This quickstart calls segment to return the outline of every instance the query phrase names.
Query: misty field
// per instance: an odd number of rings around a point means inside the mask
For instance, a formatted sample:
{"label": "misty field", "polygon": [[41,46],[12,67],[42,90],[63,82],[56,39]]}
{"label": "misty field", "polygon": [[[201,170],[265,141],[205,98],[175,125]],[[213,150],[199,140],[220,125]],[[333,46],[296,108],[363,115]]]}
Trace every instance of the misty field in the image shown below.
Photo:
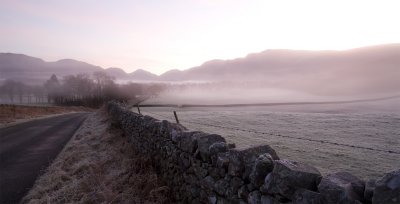
{"label": "misty field", "polygon": [[280,158],[284,158],[307,163],[317,167],[324,174],[340,171],[348,171],[364,179],[380,177],[383,173],[400,168],[400,158],[399,154],[350,147],[292,138],[299,138],[328,141],[328,142],[359,146],[382,150],[400,151],[400,112],[366,109],[361,105],[350,106],[339,106],[331,107],[323,106],[310,108],[305,106],[281,107],[223,108],[141,108],[142,113],[160,119],[175,121],[172,111],[176,109],[181,124],[191,130],[198,130],[206,132],[219,134],[225,137],[228,142],[235,143],[237,148],[245,148],[255,145],[266,144],[270,145],[277,151]]}

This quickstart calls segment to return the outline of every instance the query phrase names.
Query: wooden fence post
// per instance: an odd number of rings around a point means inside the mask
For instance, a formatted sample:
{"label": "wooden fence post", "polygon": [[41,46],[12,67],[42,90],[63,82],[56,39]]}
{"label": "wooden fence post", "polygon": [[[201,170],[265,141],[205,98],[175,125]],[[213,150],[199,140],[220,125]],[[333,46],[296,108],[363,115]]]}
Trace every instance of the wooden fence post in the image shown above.
{"label": "wooden fence post", "polygon": [[137,109],[139,114],[141,115],[140,108],[139,109],[139,104],[137,104]]}
{"label": "wooden fence post", "polygon": [[180,124],[176,111],[173,111],[176,121],[177,124]]}
{"label": "wooden fence post", "polygon": [[13,113],[13,117],[16,118],[16,105],[13,104],[12,107]]}

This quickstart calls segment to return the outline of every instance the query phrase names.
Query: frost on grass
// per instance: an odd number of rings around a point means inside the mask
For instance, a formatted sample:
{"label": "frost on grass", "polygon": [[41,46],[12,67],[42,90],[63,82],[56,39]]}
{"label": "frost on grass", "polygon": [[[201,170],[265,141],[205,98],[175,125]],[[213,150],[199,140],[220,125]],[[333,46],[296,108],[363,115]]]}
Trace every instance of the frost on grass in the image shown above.
{"label": "frost on grass", "polygon": [[163,203],[170,202],[168,195],[168,188],[159,181],[156,174],[151,167],[151,159],[137,154],[121,131],[111,126],[103,109],[98,112],[91,114],[57,158],[44,174],[36,182],[34,186],[21,203]]}

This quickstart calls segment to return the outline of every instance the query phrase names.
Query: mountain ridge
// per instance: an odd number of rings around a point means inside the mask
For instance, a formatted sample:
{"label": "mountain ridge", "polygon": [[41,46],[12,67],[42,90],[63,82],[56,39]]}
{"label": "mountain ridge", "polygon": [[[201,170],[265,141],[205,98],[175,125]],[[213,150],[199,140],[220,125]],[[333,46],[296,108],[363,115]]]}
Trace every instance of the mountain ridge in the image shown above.
{"label": "mountain ridge", "polygon": [[[395,91],[400,85],[400,43],[371,46],[338,51],[332,50],[313,51],[305,50],[271,49],[256,53],[250,53],[244,57],[226,60],[213,59],[197,66],[182,71],[176,69],[170,70],[158,76],[150,72],[139,69],[129,74],[119,68],[110,68],[104,69],[100,67],[76,60],[66,59],[53,62],[46,62],[40,59],[21,54],[0,53],[0,74],[9,76],[24,75],[24,71],[33,76],[35,71],[31,69],[42,64],[41,74],[46,73],[50,76],[52,71],[58,70],[61,74],[71,73],[76,74],[82,72],[104,71],[116,77],[117,79],[139,81],[200,81],[219,82],[228,81],[257,83],[267,87],[275,87],[312,92],[342,92],[367,91],[372,90],[376,92]],[[20,59],[13,61],[13,57]]]}
{"label": "mountain ridge", "polygon": [[[290,64],[294,67],[296,62],[309,60],[313,63],[317,60],[322,61],[326,64],[333,62],[339,58],[353,57],[356,61],[358,55],[369,54],[370,56],[366,59],[358,59],[363,60],[373,59],[374,56],[379,57],[393,55],[392,58],[400,59],[400,43],[395,44],[389,44],[372,46],[362,47],[345,50],[335,51],[337,50],[319,50],[315,51],[311,50],[301,50],[279,49],[270,49],[256,53],[251,53],[242,58],[238,58],[225,60],[220,60],[216,59],[204,62],[202,65],[193,67],[182,71],[177,70],[173,72],[176,75],[185,75],[183,76],[174,76],[180,80],[184,79],[189,80],[205,80],[205,78],[190,76],[189,72],[200,72],[197,70],[205,70],[209,71],[222,66],[228,66],[234,64],[242,63],[247,60],[252,60],[252,66],[260,66],[256,63],[262,63],[263,67],[273,66],[277,63]],[[275,64],[266,65],[265,60],[273,59]],[[168,79],[165,75],[171,75],[170,71],[160,75],[161,78]],[[279,64],[281,68],[283,64]],[[395,63],[398,64],[399,60]],[[344,61],[342,64],[346,64]]]}
{"label": "mountain ridge", "polygon": [[326,93],[335,94],[372,93],[399,93],[400,80],[400,43],[393,44],[364,47],[338,51],[331,50],[317,51],[289,50],[267,50],[262,52],[249,54],[245,57],[228,60],[214,60],[208,61],[199,66],[193,67],[184,71],[175,70],[159,75],[163,80],[186,81],[212,81],[216,82],[227,81],[232,81],[238,83],[254,83],[264,87],[271,87],[294,90],[316,94],[322,94]]}
{"label": "mountain ridge", "polygon": [[[148,80],[156,75],[150,72],[140,69],[138,69],[130,73],[126,73],[123,69],[114,67],[106,68],[90,64],[86,62],[73,59],[62,59],[55,61],[45,61],[42,59],[23,54],[11,53],[0,53],[0,79],[13,79],[19,81],[24,81],[31,78],[33,81],[46,80],[54,73],[60,77],[73,74],[86,74],[90,75],[94,72],[99,71],[103,71],[113,76],[118,79],[133,80],[142,80],[142,77],[146,75]],[[134,74],[139,70],[140,75]]]}

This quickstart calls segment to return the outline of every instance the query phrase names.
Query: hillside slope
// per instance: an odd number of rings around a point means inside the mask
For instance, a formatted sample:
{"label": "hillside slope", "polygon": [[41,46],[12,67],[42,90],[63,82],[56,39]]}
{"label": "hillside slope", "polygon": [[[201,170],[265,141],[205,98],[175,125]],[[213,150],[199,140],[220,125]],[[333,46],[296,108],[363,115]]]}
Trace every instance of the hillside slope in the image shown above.
{"label": "hillside slope", "polygon": [[33,84],[38,83],[42,83],[46,80],[49,79],[52,74],[56,74],[60,78],[67,75],[84,74],[91,75],[97,71],[103,71],[116,78],[116,79],[127,80],[156,80],[157,76],[144,70],[139,69],[131,73],[126,73],[122,68],[111,68],[103,69],[102,67],[71,59],[64,59],[53,62],[47,62],[41,59],[21,54],[7,53],[0,53],[0,80],[11,79]]}
{"label": "hillside slope", "polygon": [[374,46],[341,51],[313,51],[291,50],[267,50],[260,53],[250,54],[245,57],[231,60],[215,60],[209,61],[199,66],[183,71],[176,70],[168,72],[160,76],[163,80],[187,80],[245,82],[255,83],[259,86],[293,89],[311,92],[347,93],[360,92],[394,92],[399,91],[400,81],[400,44]]}

